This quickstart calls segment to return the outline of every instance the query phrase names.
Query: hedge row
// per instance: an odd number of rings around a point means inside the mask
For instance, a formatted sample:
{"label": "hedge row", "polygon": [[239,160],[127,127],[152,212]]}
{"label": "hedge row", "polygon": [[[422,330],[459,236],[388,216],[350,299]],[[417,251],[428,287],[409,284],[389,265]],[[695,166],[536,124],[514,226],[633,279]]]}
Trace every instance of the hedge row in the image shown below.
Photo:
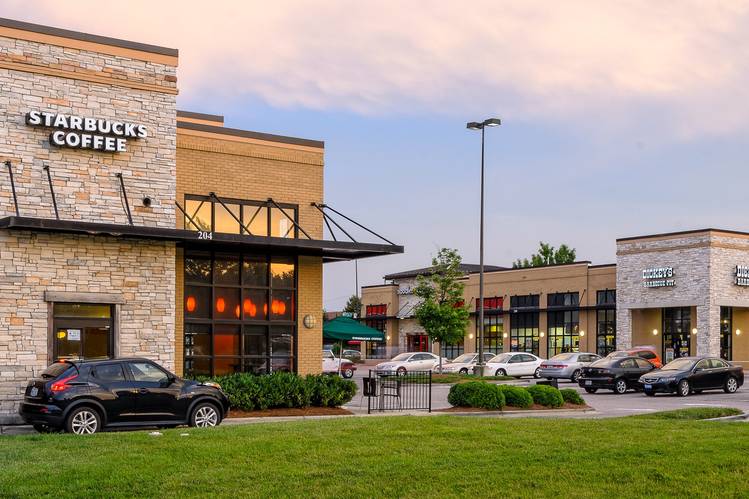
{"label": "hedge row", "polygon": [[526,388],[509,385],[496,385],[480,381],[473,381],[465,383],[457,384],[452,386],[448,395],[448,402],[452,405],[458,407],[476,407],[488,409],[500,409],[506,405],[511,407],[528,408],[535,404],[554,408],[563,406],[566,401],[578,405],[584,404],[582,397],[573,389],[560,390],[548,385],[533,385]]}
{"label": "hedge row", "polygon": [[352,381],[329,375],[308,375],[304,377],[292,373],[279,372],[268,375],[257,375],[243,373],[199,379],[213,381],[220,384],[229,399],[231,408],[248,411],[276,408],[332,407],[338,407],[350,401],[356,393],[356,384]]}

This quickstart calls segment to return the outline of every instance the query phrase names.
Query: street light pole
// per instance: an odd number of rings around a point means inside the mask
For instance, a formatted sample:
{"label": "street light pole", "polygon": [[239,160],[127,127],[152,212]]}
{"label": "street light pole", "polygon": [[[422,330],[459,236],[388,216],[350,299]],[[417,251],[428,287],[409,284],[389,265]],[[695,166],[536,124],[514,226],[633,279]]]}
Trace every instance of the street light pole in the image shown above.
{"label": "street light pole", "polygon": [[483,356],[484,352],[484,213],[485,153],[485,128],[488,126],[492,127],[502,124],[498,118],[490,118],[480,122],[470,122],[466,125],[468,129],[481,131],[481,163],[480,186],[480,244],[479,267],[479,297],[477,305],[478,311],[478,352],[477,369],[479,377],[484,375],[484,360]]}

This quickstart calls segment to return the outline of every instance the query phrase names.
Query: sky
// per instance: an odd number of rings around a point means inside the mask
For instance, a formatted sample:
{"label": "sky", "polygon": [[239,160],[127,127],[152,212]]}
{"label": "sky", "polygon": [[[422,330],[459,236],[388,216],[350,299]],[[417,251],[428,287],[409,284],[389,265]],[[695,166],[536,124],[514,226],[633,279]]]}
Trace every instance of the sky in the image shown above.
{"label": "sky", "polygon": [[[480,134],[465,129],[466,122],[499,116],[503,125],[486,131],[486,264],[507,265],[536,251],[539,241],[574,246],[579,260],[614,263],[616,237],[710,227],[749,231],[748,160],[749,126],[749,1],[714,1],[710,2],[474,0],[470,3],[443,1],[400,2],[214,0],[208,9],[205,1],[92,1],[0,0],[0,16],[180,49],[178,109],[225,115],[226,126],[325,141],[325,202],[405,247],[405,254],[359,261],[359,285],[381,284],[384,274],[425,266],[440,247],[458,248],[467,263],[478,263]],[[356,289],[353,261],[325,265],[324,309],[339,310]]]}

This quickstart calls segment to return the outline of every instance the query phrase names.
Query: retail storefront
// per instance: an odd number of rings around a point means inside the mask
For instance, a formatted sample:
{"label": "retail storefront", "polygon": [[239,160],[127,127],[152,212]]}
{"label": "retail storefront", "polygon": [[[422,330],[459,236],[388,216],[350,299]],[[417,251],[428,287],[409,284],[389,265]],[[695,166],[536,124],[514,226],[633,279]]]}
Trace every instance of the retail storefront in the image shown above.
{"label": "retail storefront", "polygon": [[322,322],[322,271],[324,263],[402,252],[404,248],[385,242],[365,243],[324,238],[323,227],[334,211],[323,203],[323,142],[226,128],[221,116],[176,111],[178,50],[0,19],[0,210],[0,422],[11,419],[27,380],[57,358],[144,356],[186,375],[276,371],[319,372],[321,368]]}
{"label": "retail storefront", "polygon": [[[688,355],[714,355],[749,367],[749,341],[742,332],[749,330],[749,234],[734,231],[707,229],[621,239],[617,241],[617,264],[592,265],[588,262],[526,269],[487,268],[485,278],[483,339],[485,352],[526,351],[545,357],[568,351],[587,351],[605,355],[614,350],[636,346],[651,346],[666,360]],[[385,309],[391,352],[411,349],[410,336],[420,329],[411,312],[416,303],[404,290],[401,280],[414,280],[416,274],[428,273],[429,268],[386,276],[386,284],[363,287],[364,320],[372,320],[367,311],[376,304]],[[467,265],[464,300],[471,311],[471,323],[461,344],[442,346],[442,355],[452,358],[463,352],[473,352],[478,349],[479,327],[477,321],[478,273]],[[437,345],[427,345],[436,354]]]}

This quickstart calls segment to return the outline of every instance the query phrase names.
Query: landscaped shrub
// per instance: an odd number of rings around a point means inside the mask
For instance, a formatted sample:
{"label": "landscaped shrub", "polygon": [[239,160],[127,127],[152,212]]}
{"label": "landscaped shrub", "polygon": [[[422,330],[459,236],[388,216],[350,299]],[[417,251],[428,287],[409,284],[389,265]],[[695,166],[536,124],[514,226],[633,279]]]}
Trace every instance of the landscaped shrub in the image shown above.
{"label": "landscaped shrub", "polygon": [[501,409],[505,404],[505,399],[503,394],[497,385],[477,381],[457,384],[452,387],[448,396],[448,402],[455,406],[464,407],[473,407],[494,410]]}
{"label": "landscaped shrub", "polygon": [[504,395],[507,406],[521,408],[528,408],[532,406],[534,401],[532,396],[525,388],[511,385],[497,385]]}
{"label": "landscaped shrub", "polygon": [[548,385],[541,385],[537,384],[526,388],[533,398],[533,401],[538,404],[549,407],[560,407],[565,403],[562,395],[558,389]]}
{"label": "landscaped shrub", "polygon": [[563,398],[564,402],[566,402],[577,405],[584,405],[585,403],[584,399],[581,396],[575,389],[568,388],[564,389],[561,389],[560,392]]}
{"label": "landscaped shrub", "polygon": [[230,405],[233,409],[249,411],[277,408],[302,408],[312,406],[336,407],[351,400],[356,391],[355,382],[328,375],[311,375],[304,377],[289,373],[279,372],[268,375],[255,375],[248,373],[240,373],[210,378],[199,378],[203,380],[210,380],[220,384],[229,399]]}

